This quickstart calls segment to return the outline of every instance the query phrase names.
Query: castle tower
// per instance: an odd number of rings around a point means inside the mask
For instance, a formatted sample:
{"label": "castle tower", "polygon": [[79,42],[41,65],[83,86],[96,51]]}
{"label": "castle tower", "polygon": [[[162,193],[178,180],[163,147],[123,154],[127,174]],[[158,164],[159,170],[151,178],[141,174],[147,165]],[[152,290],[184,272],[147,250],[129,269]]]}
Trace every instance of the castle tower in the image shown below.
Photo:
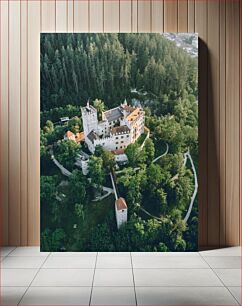
{"label": "castle tower", "polygon": [[82,117],[84,133],[85,137],[86,138],[89,133],[94,130],[96,133],[98,130],[98,124],[97,111],[94,107],[89,104],[89,101],[88,101],[86,106],[81,108]]}
{"label": "castle tower", "polygon": [[115,202],[115,206],[116,218],[117,226],[119,229],[121,225],[127,222],[127,205],[125,199],[121,197],[119,197]]}

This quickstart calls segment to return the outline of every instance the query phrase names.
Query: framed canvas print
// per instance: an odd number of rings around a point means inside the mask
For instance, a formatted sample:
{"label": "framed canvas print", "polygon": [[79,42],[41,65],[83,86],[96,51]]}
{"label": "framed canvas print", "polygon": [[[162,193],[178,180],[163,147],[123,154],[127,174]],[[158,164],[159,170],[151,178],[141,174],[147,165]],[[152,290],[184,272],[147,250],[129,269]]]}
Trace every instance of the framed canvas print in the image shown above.
{"label": "framed canvas print", "polygon": [[198,40],[197,34],[176,33],[131,33],[57,33],[42,33],[41,38],[41,128],[40,133],[41,193],[41,251],[127,251],[146,252],[197,251],[198,227]]}

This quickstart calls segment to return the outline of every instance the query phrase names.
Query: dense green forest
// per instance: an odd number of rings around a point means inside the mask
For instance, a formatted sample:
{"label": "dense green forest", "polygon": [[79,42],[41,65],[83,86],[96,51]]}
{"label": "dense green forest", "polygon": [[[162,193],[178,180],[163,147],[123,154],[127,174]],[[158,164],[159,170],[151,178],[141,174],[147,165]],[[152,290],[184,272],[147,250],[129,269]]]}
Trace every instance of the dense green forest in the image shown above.
{"label": "dense green forest", "polygon": [[108,108],[115,106],[126,98],[128,100],[138,95],[130,89],[136,89],[149,94],[157,104],[158,114],[164,114],[173,111],[174,101],[185,94],[197,95],[197,60],[192,58],[184,51],[178,48],[171,42],[159,34],[123,34],[41,34],[41,111],[47,111],[56,107],[64,107],[69,104],[78,106],[86,104],[87,99],[93,100],[97,98],[103,100]]}
{"label": "dense green forest", "polygon": [[[197,58],[193,58],[166,38],[159,34],[41,34],[41,133],[40,137],[41,159],[41,249],[48,251],[173,251],[197,250],[198,203],[196,198],[187,224],[184,220],[194,188],[194,176],[190,165],[184,166],[184,153],[189,151],[198,170],[198,117]],[[151,135],[143,149],[139,151],[139,142],[129,145],[125,151],[128,158],[128,165],[120,167],[121,173],[117,175],[117,184],[121,196],[125,197],[128,205],[128,222],[118,230],[116,225],[113,194],[103,201],[93,201],[103,185],[111,187],[109,173],[116,165],[112,154],[97,146],[94,156],[90,157],[89,172],[86,177],[75,163],[78,152],[86,149],[84,143],[78,144],[71,140],[63,140],[65,132],[69,130],[75,133],[82,131],[82,124],[80,106],[85,105],[88,99],[98,108],[108,109],[120,105],[126,98],[129,104],[141,104],[145,111],[145,126],[150,129]],[[53,153],[60,163],[72,173],[68,178],[61,173],[52,160]],[[59,123],[60,117],[70,116],[70,121],[63,124]],[[168,152],[156,162],[151,162],[165,152],[168,147]]]}

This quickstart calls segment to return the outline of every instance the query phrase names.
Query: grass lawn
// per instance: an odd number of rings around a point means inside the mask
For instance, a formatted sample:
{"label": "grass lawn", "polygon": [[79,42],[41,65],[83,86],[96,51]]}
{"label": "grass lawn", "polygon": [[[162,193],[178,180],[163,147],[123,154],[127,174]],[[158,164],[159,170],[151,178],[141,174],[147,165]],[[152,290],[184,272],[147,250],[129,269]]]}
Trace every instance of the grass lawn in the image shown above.
{"label": "grass lawn", "polygon": [[110,212],[111,211],[115,212],[114,211],[115,207],[115,198],[113,194],[110,194],[108,197],[100,201],[94,202],[90,202],[86,211],[85,216],[85,224],[83,227],[83,236],[91,234],[90,233],[91,229],[102,223]]}
{"label": "grass lawn", "polygon": [[[90,234],[90,230],[103,222],[107,216],[110,212],[110,211],[114,212],[115,206],[115,198],[113,194],[110,194],[109,196],[102,200],[98,201],[91,201],[86,205],[85,210],[85,218],[82,227],[83,236],[88,235]],[[67,178],[63,179],[67,184],[61,185],[63,186],[58,186],[58,189],[57,189],[59,193],[67,194],[68,188],[69,188],[68,183],[69,183]],[[110,179],[108,175],[107,178],[106,176],[108,182]],[[108,183],[111,185],[111,182]],[[104,184],[107,185],[109,184]]]}

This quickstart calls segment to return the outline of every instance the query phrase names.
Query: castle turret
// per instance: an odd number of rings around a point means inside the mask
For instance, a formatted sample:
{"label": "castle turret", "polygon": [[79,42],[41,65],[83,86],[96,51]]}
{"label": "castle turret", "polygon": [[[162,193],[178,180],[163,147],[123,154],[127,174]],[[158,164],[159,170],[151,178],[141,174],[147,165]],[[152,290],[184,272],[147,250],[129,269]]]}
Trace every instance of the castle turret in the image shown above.
{"label": "castle turret", "polygon": [[89,104],[89,101],[88,101],[86,106],[81,108],[82,117],[84,133],[86,138],[88,134],[92,131],[98,132],[98,124],[97,111],[94,107]]}
{"label": "castle turret", "polygon": [[115,202],[115,208],[116,216],[117,226],[119,229],[121,225],[127,222],[127,205],[125,199],[121,197],[119,197]]}

